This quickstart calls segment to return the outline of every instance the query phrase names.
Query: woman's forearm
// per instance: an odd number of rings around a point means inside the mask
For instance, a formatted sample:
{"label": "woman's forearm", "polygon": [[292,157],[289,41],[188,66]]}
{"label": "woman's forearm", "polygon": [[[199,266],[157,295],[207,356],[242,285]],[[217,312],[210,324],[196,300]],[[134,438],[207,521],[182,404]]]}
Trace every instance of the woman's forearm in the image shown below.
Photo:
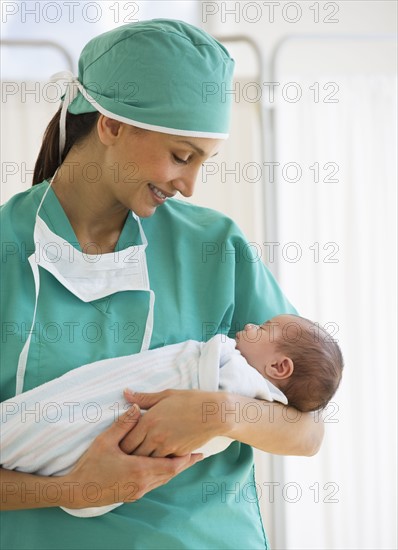
{"label": "woman's forearm", "polygon": [[167,390],[156,393],[142,393],[125,390],[125,398],[132,403],[137,403],[142,409],[149,410],[139,421],[136,429],[127,435],[120,445],[124,452],[145,456],[167,456],[171,454],[182,454],[193,451],[215,437],[224,436],[237,440],[270,453],[286,455],[311,456],[318,451],[322,441],[324,429],[322,420],[311,413],[301,413],[293,408],[284,406],[280,404],[244,397],[240,395],[224,392],[210,392],[198,390]]}
{"label": "woman's forearm", "polygon": [[14,510],[51,507],[64,506],[70,506],[73,501],[75,486],[62,477],[49,477],[8,470],[1,468],[0,471],[1,496],[1,510]]}
{"label": "woman's forearm", "polygon": [[287,407],[277,403],[271,403],[224,392],[220,392],[213,403],[204,403],[204,413],[203,420],[218,420],[221,431],[220,435],[224,435],[270,453],[285,455],[311,456],[317,453],[321,445],[324,432],[324,426],[321,416],[310,413],[302,413],[291,407]]}

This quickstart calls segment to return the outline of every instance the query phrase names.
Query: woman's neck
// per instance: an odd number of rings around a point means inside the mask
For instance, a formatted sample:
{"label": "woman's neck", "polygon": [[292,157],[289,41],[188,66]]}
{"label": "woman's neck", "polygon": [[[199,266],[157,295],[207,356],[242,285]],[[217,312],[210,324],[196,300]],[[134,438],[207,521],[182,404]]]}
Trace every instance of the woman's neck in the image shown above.
{"label": "woman's neck", "polygon": [[[118,240],[129,211],[114,199],[111,195],[105,181],[100,177],[91,180],[86,177],[89,170],[83,170],[79,167],[86,169],[88,165],[101,167],[101,164],[93,161],[82,162],[81,155],[78,160],[70,152],[56,174],[52,184],[52,188],[65,212],[73,229],[82,249],[93,243],[103,253],[113,251]],[[83,171],[87,172],[85,178]]]}

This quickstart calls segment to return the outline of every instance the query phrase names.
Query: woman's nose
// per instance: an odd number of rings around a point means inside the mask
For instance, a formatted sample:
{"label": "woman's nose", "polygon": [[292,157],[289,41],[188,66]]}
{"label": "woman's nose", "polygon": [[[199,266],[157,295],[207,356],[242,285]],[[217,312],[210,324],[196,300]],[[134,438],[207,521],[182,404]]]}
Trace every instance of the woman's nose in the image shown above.
{"label": "woman's nose", "polygon": [[196,178],[186,177],[182,177],[184,178],[179,178],[174,180],[173,183],[174,188],[183,196],[186,197],[190,197],[193,195],[195,184]]}
{"label": "woman's nose", "polygon": [[184,178],[185,179],[178,179],[173,181],[173,185],[174,187],[182,196],[187,197],[191,197],[193,194],[194,189],[195,185],[195,181],[188,181]]}
{"label": "woman's nose", "polygon": [[185,197],[191,197],[193,194],[198,174],[199,170],[193,167],[187,167],[183,174],[180,177],[173,180],[173,185],[175,189],[179,192]]}

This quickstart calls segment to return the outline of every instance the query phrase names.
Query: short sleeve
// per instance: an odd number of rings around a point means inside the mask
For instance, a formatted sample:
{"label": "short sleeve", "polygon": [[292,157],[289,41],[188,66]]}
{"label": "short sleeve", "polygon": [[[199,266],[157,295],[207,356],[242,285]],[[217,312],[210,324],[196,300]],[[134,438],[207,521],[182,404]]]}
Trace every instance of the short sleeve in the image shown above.
{"label": "short sleeve", "polygon": [[236,233],[233,238],[233,242],[235,250],[235,307],[229,336],[233,338],[237,331],[242,329],[245,324],[249,322],[259,324],[279,314],[298,313],[283,293],[270,270],[264,265],[256,247],[247,241],[239,229],[235,226]]}

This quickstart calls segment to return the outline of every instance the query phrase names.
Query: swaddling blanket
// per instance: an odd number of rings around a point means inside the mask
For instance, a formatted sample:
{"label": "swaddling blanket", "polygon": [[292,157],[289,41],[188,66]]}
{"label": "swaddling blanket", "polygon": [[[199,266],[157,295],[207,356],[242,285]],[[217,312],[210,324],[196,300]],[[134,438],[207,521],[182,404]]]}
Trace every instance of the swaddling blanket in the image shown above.
{"label": "swaddling blanket", "polygon": [[[137,392],[155,392],[170,388],[179,389],[200,389],[206,391],[221,390],[270,401],[276,400],[286,404],[287,400],[283,393],[260,375],[254,368],[250,366],[235,347],[235,341],[223,335],[217,335],[206,343],[190,340],[137,354],[99,361],[79,367],[58,378],[1,403],[1,437],[0,462],[3,468],[48,476],[68,473],[95,438],[114,422],[129,406],[123,396],[123,389],[127,387]],[[233,440],[225,437],[216,437],[198,451],[208,456],[224,450]],[[74,515],[85,517],[102,514],[119,505],[113,505],[80,510],[66,510]]]}

